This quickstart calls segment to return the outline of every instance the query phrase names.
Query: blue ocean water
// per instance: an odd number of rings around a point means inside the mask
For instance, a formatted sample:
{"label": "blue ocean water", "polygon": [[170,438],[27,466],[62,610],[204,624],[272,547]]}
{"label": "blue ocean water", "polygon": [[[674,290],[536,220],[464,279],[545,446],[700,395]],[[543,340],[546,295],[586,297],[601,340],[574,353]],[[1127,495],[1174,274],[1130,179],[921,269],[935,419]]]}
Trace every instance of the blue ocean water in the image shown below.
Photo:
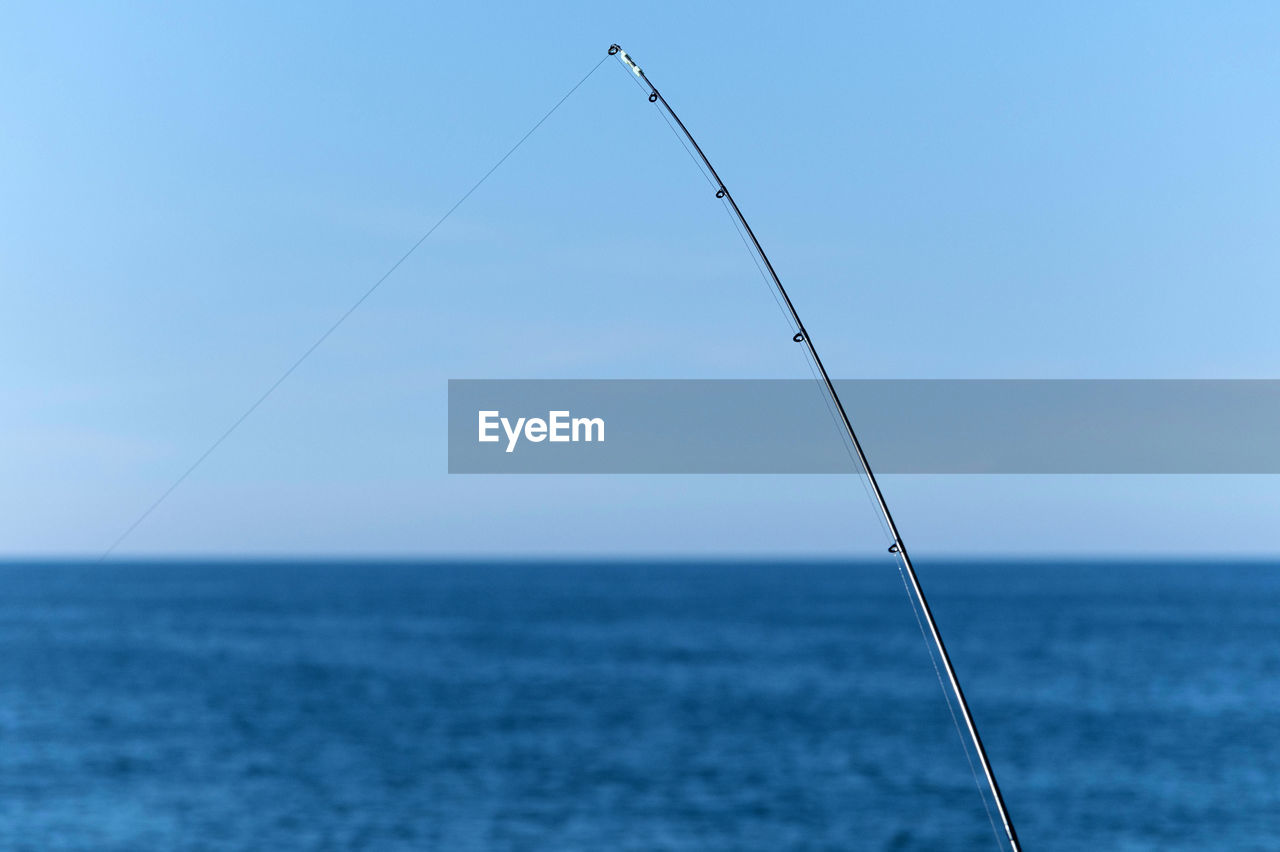
{"label": "blue ocean water", "polygon": [[[919,850],[998,848],[898,574],[891,564],[685,562],[469,564],[235,562],[0,566],[0,849]],[[1280,849],[1280,564],[1009,562],[990,564],[924,560],[920,569],[1027,849],[1038,850]]]}

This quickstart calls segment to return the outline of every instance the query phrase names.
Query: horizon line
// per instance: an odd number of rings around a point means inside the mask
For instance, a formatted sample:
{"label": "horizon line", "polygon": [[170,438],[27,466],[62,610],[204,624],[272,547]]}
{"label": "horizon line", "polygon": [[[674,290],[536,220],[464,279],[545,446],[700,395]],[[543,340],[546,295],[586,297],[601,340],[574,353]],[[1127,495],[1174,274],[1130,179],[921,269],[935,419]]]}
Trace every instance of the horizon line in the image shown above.
{"label": "horizon line", "polygon": [[[567,563],[735,562],[744,563],[787,561],[799,563],[845,563],[872,564],[891,559],[891,555],[785,552],[747,553],[727,551],[719,552],[607,553],[531,553],[523,554],[466,552],[462,553],[315,553],[308,552],[224,553],[156,553],[115,555],[100,563],[104,566],[137,563],[283,563],[287,562],[420,564]],[[973,553],[956,551],[922,554],[924,559],[948,562],[1046,563],[1114,561],[1119,562],[1180,562],[1214,560],[1225,562],[1280,562],[1280,552],[1223,552],[1113,551],[1048,553],[1030,552]],[[98,563],[98,558],[92,554],[0,553],[0,565],[27,563],[69,564]]]}

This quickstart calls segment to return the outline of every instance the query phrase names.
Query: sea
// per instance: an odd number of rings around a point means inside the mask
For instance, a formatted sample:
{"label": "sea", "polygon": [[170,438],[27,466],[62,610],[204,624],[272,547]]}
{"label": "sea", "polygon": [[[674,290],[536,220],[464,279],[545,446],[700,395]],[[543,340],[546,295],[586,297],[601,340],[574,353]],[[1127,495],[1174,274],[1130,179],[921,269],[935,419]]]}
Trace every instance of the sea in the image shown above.
{"label": "sea", "polygon": [[[239,560],[0,564],[0,850],[990,850],[1007,848],[971,764],[900,576],[893,562],[759,560],[460,562]],[[1211,561],[1033,560],[967,561],[923,558],[919,568],[1025,850],[1280,850],[1280,563]]]}

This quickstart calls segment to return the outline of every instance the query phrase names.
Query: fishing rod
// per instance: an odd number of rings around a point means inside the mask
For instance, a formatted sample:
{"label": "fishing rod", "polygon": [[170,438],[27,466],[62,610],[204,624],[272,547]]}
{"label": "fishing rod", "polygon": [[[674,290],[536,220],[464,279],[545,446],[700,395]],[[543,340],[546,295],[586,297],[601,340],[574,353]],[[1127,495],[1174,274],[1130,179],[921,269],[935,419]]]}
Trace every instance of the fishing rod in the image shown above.
{"label": "fishing rod", "polygon": [[673,120],[713,179],[716,189],[716,197],[725,201],[755,249],[797,329],[793,341],[804,344],[816,367],[826,391],[834,405],[893,539],[888,551],[898,555],[941,659],[987,781],[1013,852],[1021,852],[1021,846],[992,767],[957,675],[920,582],[884,496],[837,391],[797,310],[757,237],[733,197],[700,146],[666,99],[631,57],[617,43],[609,46],[609,55],[618,57],[649,90],[649,101],[660,105]]}

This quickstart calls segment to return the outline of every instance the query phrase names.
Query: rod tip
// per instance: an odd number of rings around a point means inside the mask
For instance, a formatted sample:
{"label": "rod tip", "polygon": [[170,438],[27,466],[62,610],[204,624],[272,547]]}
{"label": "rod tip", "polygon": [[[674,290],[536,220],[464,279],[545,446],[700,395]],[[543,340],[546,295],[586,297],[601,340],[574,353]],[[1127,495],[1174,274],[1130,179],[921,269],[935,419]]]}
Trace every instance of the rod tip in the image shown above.
{"label": "rod tip", "polygon": [[616,43],[611,45],[608,52],[611,56],[616,55],[620,57],[638,77],[643,77],[643,72],[631,57]]}

